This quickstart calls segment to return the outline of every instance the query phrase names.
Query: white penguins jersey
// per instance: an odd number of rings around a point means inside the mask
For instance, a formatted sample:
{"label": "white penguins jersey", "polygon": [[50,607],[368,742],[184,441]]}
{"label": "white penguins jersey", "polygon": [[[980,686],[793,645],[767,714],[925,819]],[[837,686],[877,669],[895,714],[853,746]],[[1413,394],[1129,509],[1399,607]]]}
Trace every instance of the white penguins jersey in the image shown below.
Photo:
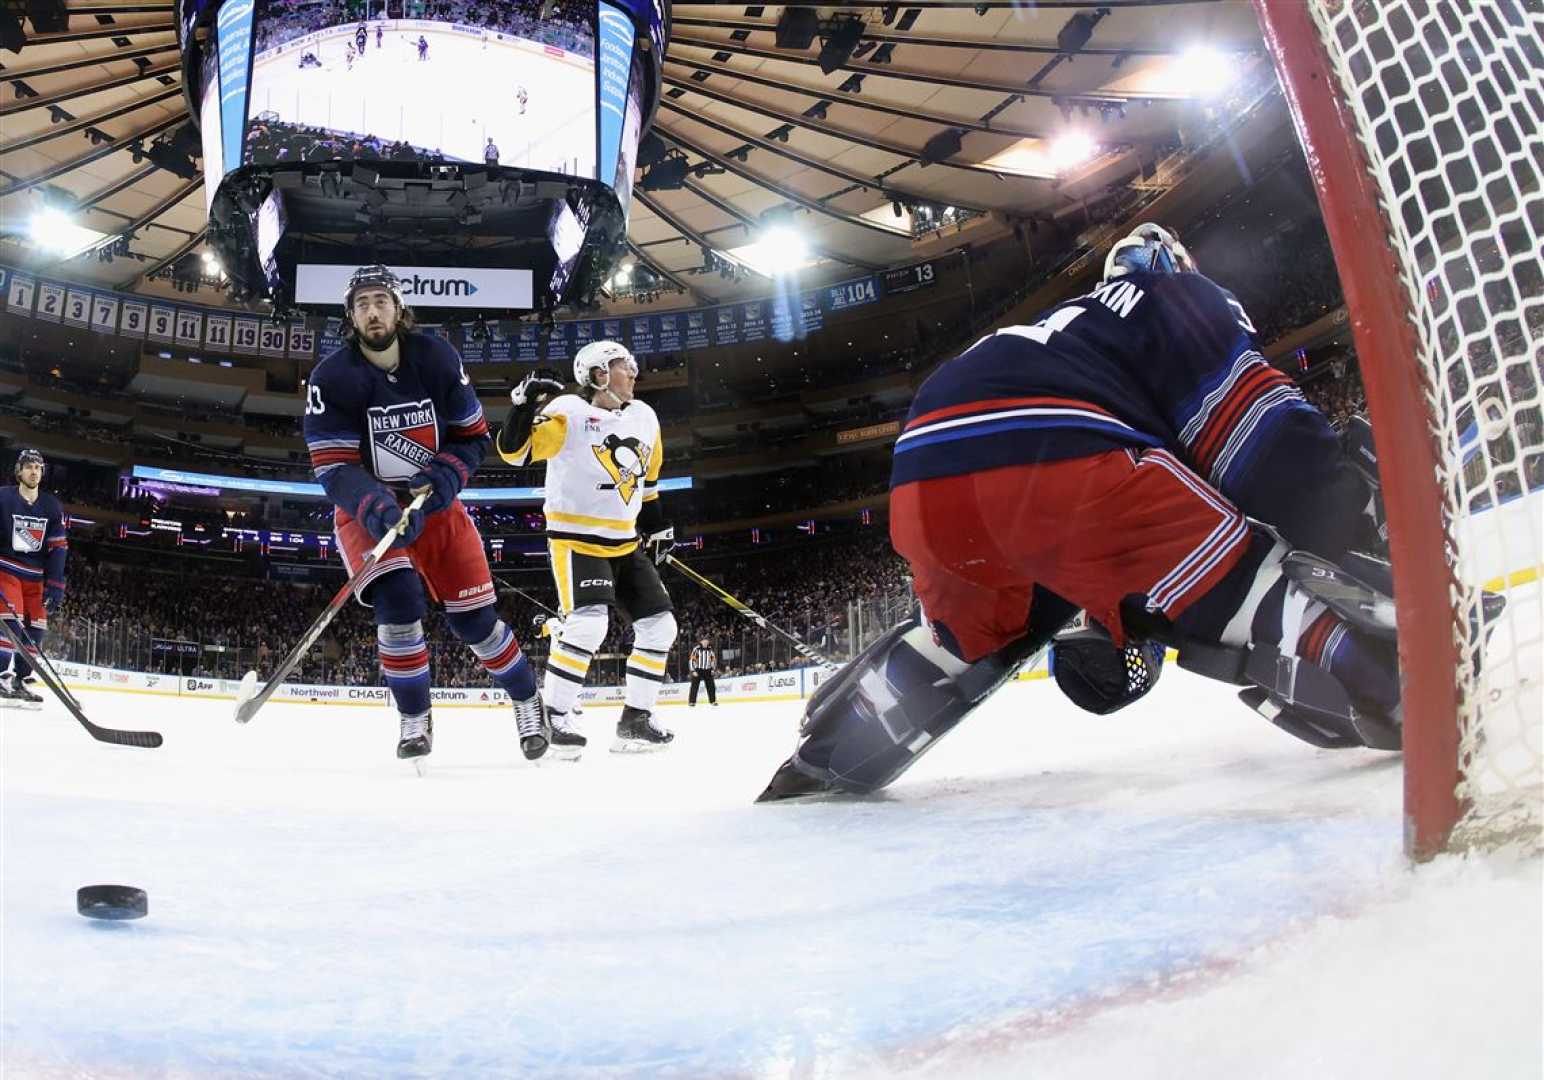
{"label": "white penguins jersey", "polygon": [[636,523],[644,502],[655,500],[663,456],[659,420],[650,406],[637,399],[616,410],[601,409],[575,394],[563,394],[548,402],[534,418],[530,439],[513,454],[500,449],[500,455],[509,465],[522,466],[547,461],[544,508],[549,539],[568,542],[576,552],[604,557],[629,554],[639,544]]}

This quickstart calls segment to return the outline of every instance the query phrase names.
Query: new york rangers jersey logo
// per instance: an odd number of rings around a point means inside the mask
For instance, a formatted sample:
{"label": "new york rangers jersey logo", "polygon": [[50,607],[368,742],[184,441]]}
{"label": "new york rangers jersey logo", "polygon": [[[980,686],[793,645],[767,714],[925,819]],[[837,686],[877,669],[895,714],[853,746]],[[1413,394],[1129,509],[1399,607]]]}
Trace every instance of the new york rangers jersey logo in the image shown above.
{"label": "new york rangers jersey logo", "polygon": [[46,535],[47,519],[43,517],[19,515],[13,515],[12,547],[14,552],[29,554],[42,551]]}
{"label": "new york rangers jersey logo", "polygon": [[389,482],[407,480],[421,470],[435,455],[439,448],[438,424],[433,399],[425,398],[418,401],[371,407],[367,410],[369,441],[374,474],[378,479]]}

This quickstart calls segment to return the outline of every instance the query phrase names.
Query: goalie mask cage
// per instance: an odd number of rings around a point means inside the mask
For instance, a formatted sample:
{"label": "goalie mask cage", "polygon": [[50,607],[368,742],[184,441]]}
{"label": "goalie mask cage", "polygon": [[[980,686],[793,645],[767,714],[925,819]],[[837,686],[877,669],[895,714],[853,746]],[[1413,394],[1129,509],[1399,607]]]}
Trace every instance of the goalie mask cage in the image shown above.
{"label": "goalie mask cage", "polygon": [[[1313,176],[1341,279],[1376,437],[1390,530],[1403,684],[1406,848],[1418,860],[1448,850],[1519,843],[1539,852],[1544,779],[1540,572],[1544,506],[1544,444],[1540,391],[1544,326],[1544,198],[1539,189],[1544,167],[1541,13],[1535,0],[1253,0]],[[1482,626],[1482,597],[1489,592],[1506,598],[1505,611]]]}

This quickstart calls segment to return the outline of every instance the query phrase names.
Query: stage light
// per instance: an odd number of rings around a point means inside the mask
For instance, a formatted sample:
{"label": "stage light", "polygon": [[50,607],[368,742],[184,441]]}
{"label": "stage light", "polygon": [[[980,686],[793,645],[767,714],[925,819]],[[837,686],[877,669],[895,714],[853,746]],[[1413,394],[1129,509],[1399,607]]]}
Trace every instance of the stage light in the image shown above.
{"label": "stage light", "polygon": [[55,207],[44,207],[35,213],[30,221],[29,232],[33,243],[46,251],[57,254],[73,254],[94,245],[103,239],[105,234],[78,225],[63,211]]}
{"label": "stage light", "polygon": [[1066,132],[1056,138],[1051,145],[1051,160],[1057,171],[1064,171],[1084,162],[1093,157],[1098,152],[1098,146],[1091,137],[1082,131],[1075,130]]}

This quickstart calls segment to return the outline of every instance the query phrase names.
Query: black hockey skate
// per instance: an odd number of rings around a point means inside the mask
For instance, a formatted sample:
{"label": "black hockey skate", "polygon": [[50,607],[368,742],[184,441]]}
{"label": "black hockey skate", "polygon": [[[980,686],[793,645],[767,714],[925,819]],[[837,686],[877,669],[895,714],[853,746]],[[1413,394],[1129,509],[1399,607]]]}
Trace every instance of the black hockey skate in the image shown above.
{"label": "black hockey skate", "polygon": [[29,688],[23,680],[15,678],[13,674],[0,678],[0,705],[32,710],[42,709],[44,699]]}
{"label": "black hockey skate", "polygon": [[773,802],[816,795],[839,794],[840,790],[826,781],[812,777],[798,769],[792,757],[780,766],[765,789],[756,799],[757,803]]}
{"label": "black hockey skate", "polygon": [[587,745],[587,738],[576,729],[570,725],[570,715],[562,712],[550,712],[548,718],[551,734],[552,749],[555,756],[567,760],[575,760],[580,756]]}
{"label": "black hockey skate", "polygon": [[550,743],[550,729],[540,693],[536,693],[527,699],[514,702],[514,714],[522,752],[527,760],[538,760],[546,753]]}
{"label": "black hockey skate", "polygon": [[612,748],[612,752],[637,752],[661,749],[673,740],[674,734],[656,723],[651,712],[625,705],[616,730],[617,739]]}
{"label": "black hockey skate", "polygon": [[432,719],[430,713],[418,717],[400,716],[401,728],[400,737],[397,749],[397,758],[406,760],[426,757],[432,751]]}

